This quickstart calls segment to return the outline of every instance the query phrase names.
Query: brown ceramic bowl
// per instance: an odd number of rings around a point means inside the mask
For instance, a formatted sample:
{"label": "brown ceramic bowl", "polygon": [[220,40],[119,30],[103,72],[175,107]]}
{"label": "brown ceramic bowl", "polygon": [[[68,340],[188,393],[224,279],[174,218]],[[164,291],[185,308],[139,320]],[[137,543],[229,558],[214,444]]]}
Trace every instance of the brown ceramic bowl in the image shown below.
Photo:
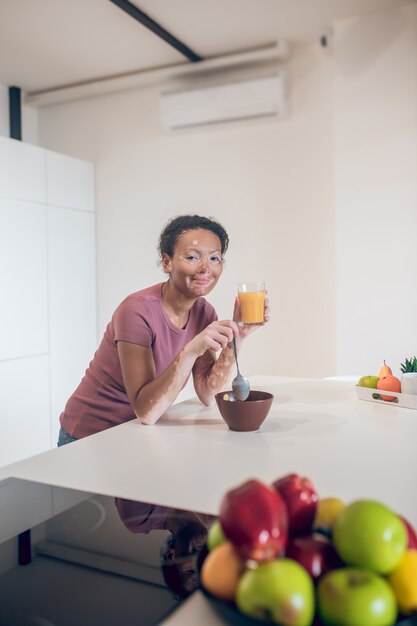
{"label": "brown ceramic bowl", "polygon": [[248,398],[244,401],[224,399],[225,396],[234,397],[233,391],[224,391],[216,394],[215,399],[221,415],[224,420],[231,431],[237,431],[244,432],[257,431],[267,416],[272,404],[273,399],[273,395],[267,392],[251,390]]}

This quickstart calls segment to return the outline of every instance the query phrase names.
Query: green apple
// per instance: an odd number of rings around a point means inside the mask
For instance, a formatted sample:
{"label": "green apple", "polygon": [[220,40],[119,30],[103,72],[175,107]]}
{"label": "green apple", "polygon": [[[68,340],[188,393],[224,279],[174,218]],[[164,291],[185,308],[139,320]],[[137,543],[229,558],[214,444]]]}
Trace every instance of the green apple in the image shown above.
{"label": "green apple", "polygon": [[226,538],[223,532],[220,522],[217,519],[211,526],[208,531],[207,540],[207,546],[209,551],[213,550],[216,547],[226,542]]}
{"label": "green apple", "polygon": [[333,527],[333,542],[337,552],[344,562],[350,565],[362,567],[381,574],[388,574],[398,565],[406,549],[407,543],[407,533],[404,525],[398,516],[382,503],[370,500],[357,500],[348,505],[340,514]]}
{"label": "green apple", "polygon": [[380,576],[368,570],[353,568],[344,568],[328,572],[318,584],[317,597],[319,613],[323,622],[332,626],[391,626],[396,623],[397,609],[395,595],[388,582]]}
{"label": "green apple", "polygon": [[379,376],[373,376],[370,375],[366,376],[362,376],[359,380],[357,384],[359,386],[371,388],[376,388],[379,380]]}
{"label": "green apple", "polygon": [[284,626],[310,626],[314,620],[315,605],[314,586],[311,578],[307,572],[302,566],[292,559],[283,558],[264,563],[253,569],[246,570],[240,579],[236,594],[236,602],[238,609],[247,615],[260,619],[266,619]]}

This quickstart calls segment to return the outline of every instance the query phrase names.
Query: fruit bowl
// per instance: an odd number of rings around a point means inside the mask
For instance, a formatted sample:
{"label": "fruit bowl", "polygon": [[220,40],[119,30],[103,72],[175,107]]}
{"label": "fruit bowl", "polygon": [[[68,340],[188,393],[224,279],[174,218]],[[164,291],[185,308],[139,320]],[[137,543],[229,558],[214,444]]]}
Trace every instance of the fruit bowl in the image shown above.
{"label": "fruit bowl", "polygon": [[232,391],[221,392],[215,395],[215,399],[219,410],[230,431],[249,432],[258,431],[266,418],[272,405],[273,397],[271,393],[261,391],[251,390],[248,398],[244,401],[236,400]]}
{"label": "fruit bowl", "polygon": [[357,499],[347,503],[335,497],[321,498],[310,479],[294,472],[267,483],[251,478],[228,490],[221,499],[218,519],[209,527],[206,544],[198,558],[199,585],[223,623],[242,626],[260,626],[270,624],[281,626],[404,626],[417,626],[417,532],[411,523],[384,503],[370,499]]}
{"label": "fruit bowl", "polygon": [[[224,621],[223,623],[233,626],[264,626],[273,624],[273,622],[264,620],[259,620],[248,616],[238,611],[238,610],[232,603],[220,600],[202,588],[201,589],[215,611]],[[417,616],[412,616],[398,620],[394,626],[417,626]],[[313,626],[325,626],[318,617],[314,621]]]}
{"label": "fruit bowl", "polygon": [[[264,626],[269,625],[275,624],[271,621],[257,619],[244,614],[238,610],[234,603],[219,599],[204,588],[200,581],[199,587],[215,611],[222,620],[222,623],[232,626]],[[394,626],[417,626],[417,615],[400,618]],[[197,568],[199,573],[204,560],[208,553],[207,546],[204,546],[198,558],[198,563]],[[325,626],[318,616],[316,616],[312,626]]]}

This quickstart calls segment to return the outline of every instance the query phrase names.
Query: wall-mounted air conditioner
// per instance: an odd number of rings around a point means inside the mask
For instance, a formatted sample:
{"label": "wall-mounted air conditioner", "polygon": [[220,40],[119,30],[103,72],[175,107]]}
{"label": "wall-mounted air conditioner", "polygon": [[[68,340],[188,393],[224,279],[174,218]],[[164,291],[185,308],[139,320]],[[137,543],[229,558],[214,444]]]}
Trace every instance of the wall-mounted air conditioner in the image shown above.
{"label": "wall-mounted air conditioner", "polygon": [[160,109],[163,126],[167,129],[178,129],[193,126],[198,126],[260,117],[285,115],[287,108],[284,75],[279,71],[269,76],[258,78],[253,78],[242,81],[201,87],[200,88],[162,93],[160,97]]}

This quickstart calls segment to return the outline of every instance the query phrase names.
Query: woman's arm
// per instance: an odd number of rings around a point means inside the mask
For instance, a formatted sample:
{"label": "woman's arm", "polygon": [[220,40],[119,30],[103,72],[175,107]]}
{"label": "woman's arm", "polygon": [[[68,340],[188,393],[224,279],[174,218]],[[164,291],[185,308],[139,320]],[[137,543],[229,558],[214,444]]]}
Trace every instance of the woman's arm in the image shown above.
{"label": "woman's arm", "polygon": [[[223,349],[217,361],[212,351],[208,351],[197,359],[193,368],[194,387],[199,398],[204,404],[208,406],[212,404],[214,399],[214,395],[224,389],[229,379],[235,364],[233,349],[230,342]],[[261,326],[260,324],[244,325],[241,321],[241,314],[239,301],[236,297],[233,317],[237,330],[235,334],[237,351],[239,351],[243,340]],[[268,297],[265,301],[264,321],[268,323],[270,316],[270,310]]]}
{"label": "woman's arm", "polygon": [[174,402],[190,374],[197,359],[208,351],[217,351],[226,347],[237,331],[236,324],[229,320],[213,322],[203,331],[197,335],[185,346],[162,374],[157,377],[152,351],[150,348],[123,341],[117,343],[121,369],[126,390],[129,400],[137,417],[145,424],[154,424]]}
{"label": "woman's arm", "polygon": [[235,362],[233,350],[230,342],[222,351],[217,360],[212,351],[208,351],[196,360],[193,370],[194,387],[197,394],[202,403],[209,407],[213,403],[214,395],[224,389],[230,377]]}

